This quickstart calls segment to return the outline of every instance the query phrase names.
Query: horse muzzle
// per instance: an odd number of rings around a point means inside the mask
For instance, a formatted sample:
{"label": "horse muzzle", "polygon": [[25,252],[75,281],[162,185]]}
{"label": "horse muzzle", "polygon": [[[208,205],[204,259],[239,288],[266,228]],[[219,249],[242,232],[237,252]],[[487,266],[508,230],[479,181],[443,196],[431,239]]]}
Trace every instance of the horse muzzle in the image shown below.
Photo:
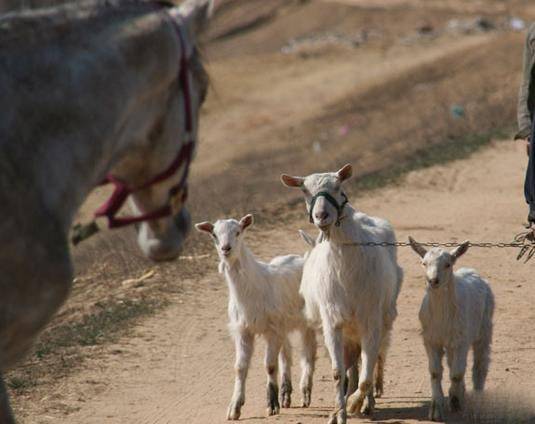
{"label": "horse muzzle", "polygon": [[173,222],[168,227],[166,232],[162,234],[156,234],[151,231],[149,224],[143,223],[140,227],[138,235],[138,242],[144,254],[150,259],[156,261],[168,261],[176,259],[182,251],[183,245],[190,231],[191,225],[191,218],[187,209],[183,208],[178,214],[171,218]]}

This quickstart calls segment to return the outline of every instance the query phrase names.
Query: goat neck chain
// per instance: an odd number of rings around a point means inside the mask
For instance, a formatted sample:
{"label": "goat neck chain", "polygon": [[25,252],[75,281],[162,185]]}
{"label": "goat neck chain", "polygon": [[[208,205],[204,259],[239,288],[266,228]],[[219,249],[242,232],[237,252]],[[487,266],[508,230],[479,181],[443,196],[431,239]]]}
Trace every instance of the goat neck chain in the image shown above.
{"label": "goat neck chain", "polygon": [[[524,262],[528,262],[535,254],[535,237],[531,228],[529,231],[517,234],[512,242],[470,242],[469,247],[486,248],[499,248],[503,249],[508,248],[515,248],[520,250],[517,256],[517,260],[524,258]],[[344,243],[347,245],[365,247],[409,247],[411,246],[410,242],[397,241],[391,242],[382,241],[382,242],[369,241],[367,242],[352,242]],[[453,248],[457,247],[462,243],[454,242],[418,242],[419,245],[426,247],[444,247]]]}

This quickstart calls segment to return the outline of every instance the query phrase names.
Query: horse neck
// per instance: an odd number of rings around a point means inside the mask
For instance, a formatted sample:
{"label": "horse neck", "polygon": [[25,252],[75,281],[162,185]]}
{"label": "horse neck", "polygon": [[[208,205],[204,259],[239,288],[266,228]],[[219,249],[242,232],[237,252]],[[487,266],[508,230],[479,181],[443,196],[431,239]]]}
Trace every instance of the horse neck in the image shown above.
{"label": "horse neck", "polygon": [[[69,139],[51,138],[43,141],[39,149],[41,153],[35,169],[35,185],[37,190],[41,195],[42,204],[53,216],[58,217],[64,229],[68,229],[75,214],[89,193],[102,182],[106,175],[122,160],[136,161],[136,159],[128,160],[128,152],[143,148],[143,140],[132,136],[132,131],[127,130],[120,136],[99,137],[95,138],[84,136]],[[64,148],[67,143],[69,148]]]}

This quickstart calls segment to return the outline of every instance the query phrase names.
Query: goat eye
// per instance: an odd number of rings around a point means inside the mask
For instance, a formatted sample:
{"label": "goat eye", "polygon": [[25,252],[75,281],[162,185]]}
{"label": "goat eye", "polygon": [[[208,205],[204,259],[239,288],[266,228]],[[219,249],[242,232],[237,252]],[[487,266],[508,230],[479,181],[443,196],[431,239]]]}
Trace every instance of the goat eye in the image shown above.
{"label": "goat eye", "polygon": [[238,231],[236,234],[237,237],[240,236],[241,232]]}

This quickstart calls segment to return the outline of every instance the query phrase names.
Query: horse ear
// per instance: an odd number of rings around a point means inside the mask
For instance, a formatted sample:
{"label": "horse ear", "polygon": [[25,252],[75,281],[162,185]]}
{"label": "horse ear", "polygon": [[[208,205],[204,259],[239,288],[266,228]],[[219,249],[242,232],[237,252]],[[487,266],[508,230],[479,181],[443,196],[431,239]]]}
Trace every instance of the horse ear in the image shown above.
{"label": "horse ear", "polygon": [[422,258],[426,255],[427,251],[426,249],[417,242],[410,236],[408,237],[411,248]]}
{"label": "horse ear", "polygon": [[304,178],[302,177],[291,176],[286,174],[282,174],[281,176],[281,180],[284,185],[288,187],[298,187],[296,188],[302,187],[302,186],[304,182]]}
{"label": "horse ear", "polygon": [[466,252],[470,246],[470,242],[468,241],[464,241],[464,242],[450,252],[451,255],[456,259],[457,259],[461,256],[466,253]]}
{"label": "horse ear", "polygon": [[206,232],[212,234],[213,232],[214,227],[212,223],[205,221],[207,222],[203,222],[195,224],[195,228],[200,232]]}
{"label": "horse ear", "polygon": [[176,12],[181,18],[179,24],[184,24],[189,33],[190,37],[197,38],[199,34],[205,29],[213,13],[215,0],[185,0],[178,7]]}
{"label": "horse ear", "polygon": [[244,230],[253,224],[254,220],[253,216],[252,214],[248,214],[242,218],[241,219],[239,223],[242,230],[243,231]]}
{"label": "horse ear", "polygon": [[352,176],[352,168],[351,164],[346,164],[339,170],[336,173],[339,180],[343,182],[344,181],[348,179]]}

